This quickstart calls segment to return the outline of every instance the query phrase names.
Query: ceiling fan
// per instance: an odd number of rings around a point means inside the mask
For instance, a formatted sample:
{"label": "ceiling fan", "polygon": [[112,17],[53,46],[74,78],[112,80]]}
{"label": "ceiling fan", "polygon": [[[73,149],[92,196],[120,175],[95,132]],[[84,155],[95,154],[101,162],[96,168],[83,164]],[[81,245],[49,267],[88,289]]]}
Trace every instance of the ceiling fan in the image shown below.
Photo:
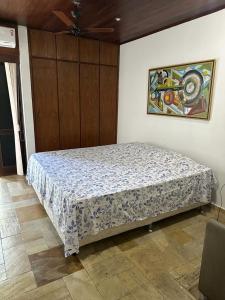
{"label": "ceiling fan", "polygon": [[61,31],[56,33],[57,34],[71,34],[75,36],[78,36],[84,33],[110,33],[114,32],[114,28],[102,28],[92,27],[82,28],[82,30],[79,26],[80,12],[81,1],[76,0],[72,0],[72,4],[73,3],[75,7],[71,12],[72,17],[76,20],[72,21],[63,11],[59,10],[54,10],[53,13],[58,19],[68,27],[68,30]]}

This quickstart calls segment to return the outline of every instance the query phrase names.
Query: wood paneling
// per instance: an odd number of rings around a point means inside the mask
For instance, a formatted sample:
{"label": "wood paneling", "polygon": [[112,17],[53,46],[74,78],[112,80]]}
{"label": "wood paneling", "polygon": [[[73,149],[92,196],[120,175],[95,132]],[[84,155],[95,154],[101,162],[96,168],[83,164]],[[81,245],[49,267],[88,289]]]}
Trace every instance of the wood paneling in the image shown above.
{"label": "wood paneling", "polygon": [[80,38],[79,45],[80,43],[80,61],[82,62],[99,64],[99,42],[95,40]]}
{"label": "wood paneling", "polygon": [[[225,8],[225,0],[148,0],[110,0],[86,1],[82,0],[82,5],[80,22],[81,28],[94,26],[99,27],[104,26],[108,27],[115,26],[115,32],[108,34],[85,34],[84,36],[112,42],[123,43],[158,31],[216,11]],[[52,12],[54,10],[62,10],[71,18],[70,10],[74,7],[72,1],[58,0],[5,0],[0,1],[0,19],[5,20],[18,22],[19,24],[26,25],[31,28],[46,30],[56,32],[67,28],[56,18]],[[121,22],[117,23],[114,18],[121,17]]]}
{"label": "wood paneling", "polygon": [[[35,51],[31,52],[31,61],[33,77],[33,90],[36,144],[37,151],[46,151],[51,150],[93,146],[116,143],[117,123],[117,104],[118,64],[118,46],[111,43],[102,43],[101,48],[101,65],[100,62],[100,45],[99,41],[89,40],[82,38],[77,39],[70,36],[56,36],[56,57],[47,57],[49,51],[40,52],[42,41],[47,35],[39,33],[40,38],[34,39],[34,43],[30,42],[31,46],[35,45]],[[43,55],[42,59],[37,57],[37,55]]]}
{"label": "wood paneling", "polygon": [[80,115],[79,92],[79,67],[77,63],[58,61],[58,85],[59,107],[60,133],[60,148],[62,149],[75,148],[80,147]]}
{"label": "wood paneling", "polygon": [[51,58],[55,59],[56,57],[56,52],[55,35],[52,33],[44,31],[36,30],[31,30],[29,31],[30,39],[30,45],[31,55],[36,57]]}
{"label": "wood paneling", "polygon": [[79,59],[79,56],[78,39],[70,35],[57,35],[56,37],[57,55],[57,59],[62,60],[75,61],[76,63]]}
{"label": "wood paneling", "polygon": [[104,66],[100,66],[100,145],[103,145],[116,143],[117,127],[117,97],[118,71],[116,67]]}
{"label": "wood paneling", "polygon": [[95,146],[99,145],[99,66],[86,64],[80,64],[80,90],[81,112],[81,146],[84,147]]}
{"label": "wood paneling", "polygon": [[34,111],[35,127],[36,149],[38,151],[54,150],[59,149],[59,130],[58,107],[57,82],[57,70],[56,61],[52,60],[33,58],[32,61],[33,93]]}
{"label": "wood paneling", "polygon": [[100,42],[100,64],[117,66],[118,65],[119,47],[118,45],[111,43],[104,42]]}

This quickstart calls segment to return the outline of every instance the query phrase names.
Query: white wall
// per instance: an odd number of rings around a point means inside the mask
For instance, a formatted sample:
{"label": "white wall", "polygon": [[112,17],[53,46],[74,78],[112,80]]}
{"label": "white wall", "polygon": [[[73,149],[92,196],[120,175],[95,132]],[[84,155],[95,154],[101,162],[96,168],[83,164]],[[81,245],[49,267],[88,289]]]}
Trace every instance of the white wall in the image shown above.
{"label": "white wall", "polygon": [[29,52],[28,45],[27,28],[24,26],[18,26],[19,45],[20,55],[20,70],[21,82],[22,102],[23,106],[25,134],[26,148],[27,159],[29,159],[30,155],[35,152],[35,146],[34,125],[33,116],[32,99],[31,84],[30,69]]}
{"label": "white wall", "polygon": [[[221,186],[225,181],[225,9],[218,12],[163,31],[129,43],[122,45],[120,51],[119,107],[118,112],[118,142],[143,141],[169,148],[181,152],[198,161],[206,164],[212,168]],[[208,59],[216,59],[216,69],[213,98],[211,117],[210,121],[151,115],[146,115],[147,107],[147,99],[148,69],[156,67],[196,61],[206,60]],[[223,207],[225,207],[225,192],[224,195]],[[218,205],[220,200],[218,196]]]}

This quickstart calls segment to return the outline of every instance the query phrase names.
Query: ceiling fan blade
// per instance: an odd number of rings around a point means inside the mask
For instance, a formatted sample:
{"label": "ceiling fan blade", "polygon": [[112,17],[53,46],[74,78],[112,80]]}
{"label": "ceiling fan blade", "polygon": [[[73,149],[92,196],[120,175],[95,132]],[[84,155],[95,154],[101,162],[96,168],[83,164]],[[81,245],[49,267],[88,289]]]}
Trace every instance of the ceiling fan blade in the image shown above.
{"label": "ceiling fan blade", "polygon": [[72,33],[68,30],[66,30],[64,31],[56,32],[55,35],[59,35],[68,34]]}
{"label": "ceiling fan blade", "polygon": [[86,28],[83,30],[81,31],[83,32],[98,33],[111,33],[115,31],[115,29],[113,28]]}
{"label": "ceiling fan blade", "polygon": [[59,18],[61,21],[62,22],[69,27],[73,27],[74,25],[73,21],[71,20],[70,19],[65,13],[59,10],[54,10],[53,12],[57,18]]}

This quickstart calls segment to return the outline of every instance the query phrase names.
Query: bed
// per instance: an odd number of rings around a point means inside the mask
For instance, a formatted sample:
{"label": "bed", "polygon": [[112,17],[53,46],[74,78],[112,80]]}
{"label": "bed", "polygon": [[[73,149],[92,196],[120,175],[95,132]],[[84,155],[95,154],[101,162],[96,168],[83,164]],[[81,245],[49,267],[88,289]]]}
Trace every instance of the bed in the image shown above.
{"label": "bed", "polygon": [[208,167],[197,163],[191,159],[175,152],[157,147],[146,143],[130,143],[122,144],[37,153],[32,155],[28,164],[27,177],[28,183],[32,185],[64,244],[65,257],[79,252],[79,246],[138,227],[149,224],[155,221],[211,202],[212,191],[215,185],[215,181],[212,170]]}

